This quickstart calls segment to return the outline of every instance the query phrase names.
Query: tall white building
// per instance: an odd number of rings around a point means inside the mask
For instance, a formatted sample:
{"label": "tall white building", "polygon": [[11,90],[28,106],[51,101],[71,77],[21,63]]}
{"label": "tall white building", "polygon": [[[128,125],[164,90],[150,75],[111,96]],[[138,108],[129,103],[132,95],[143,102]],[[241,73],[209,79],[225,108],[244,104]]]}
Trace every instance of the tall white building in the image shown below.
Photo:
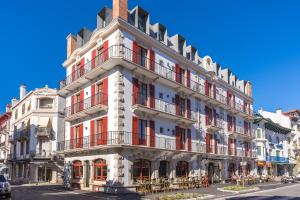
{"label": "tall white building", "polygon": [[292,130],[290,118],[284,115],[280,109],[276,110],[276,112],[270,112],[262,110],[259,110],[254,123],[254,128],[256,131],[257,161],[257,168],[258,174],[265,175],[272,175],[277,176],[288,175],[292,175],[293,169],[296,163],[294,152],[293,140],[294,134]]}
{"label": "tall white building", "polygon": [[10,167],[10,177],[12,181],[24,183],[29,182],[34,182],[47,181],[54,182],[58,181],[58,176],[62,171],[63,161],[59,160],[56,154],[56,141],[64,139],[64,121],[63,112],[65,103],[64,98],[58,96],[57,91],[47,86],[26,93],[26,86],[22,85],[20,88],[20,100],[13,98],[11,112],[12,114],[9,138],[10,146],[10,153],[8,158],[8,162]]}
{"label": "tall white building", "polygon": [[150,24],[150,14],[140,6],[128,11],[127,0],[113,0],[113,9],[106,7],[97,14],[97,27],[93,31],[84,28],[75,36],[71,34],[67,37],[67,57],[63,65],[66,70],[66,78],[61,83],[59,94],[66,97],[65,122],[65,139],[58,142],[58,151],[65,156],[66,175],[70,177],[73,186],[93,190],[111,189],[116,192],[125,189],[133,189],[137,180],[164,177],[171,179],[179,177],[208,175],[210,183],[229,180],[234,174],[251,173],[255,167],[255,148],[253,144],[252,124],[253,118],[253,105],[251,83],[240,79],[229,70],[223,68],[208,56],[200,57],[197,49],[187,43],[184,37],[180,35],[169,36],[167,28],[160,23]]}
{"label": "tall white building", "polygon": [[6,172],[7,167],[6,164],[9,151],[9,143],[8,141],[10,128],[10,124],[11,110],[10,112],[11,106],[8,104],[7,104],[5,112],[0,117],[0,173],[3,174],[8,173]]}

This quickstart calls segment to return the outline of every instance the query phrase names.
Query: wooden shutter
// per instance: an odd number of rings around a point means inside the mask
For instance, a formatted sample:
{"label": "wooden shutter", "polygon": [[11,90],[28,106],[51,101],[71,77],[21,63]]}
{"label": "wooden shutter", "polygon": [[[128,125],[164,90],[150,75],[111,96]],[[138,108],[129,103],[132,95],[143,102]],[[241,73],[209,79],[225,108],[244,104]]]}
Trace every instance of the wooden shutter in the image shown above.
{"label": "wooden shutter", "polygon": [[74,127],[70,127],[70,149],[73,149],[74,147]]}
{"label": "wooden shutter", "polygon": [[[69,82],[73,82],[74,81],[76,77],[75,74],[76,73],[75,70],[75,65],[73,65],[72,68],[72,80]],[[66,84],[67,84],[67,83],[66,82]]]}
{"label": "wooden shutter", "polygon": [[206,133],[206,139],[205,137],[206,143],[206,153],[210,153],[210,137],[209,133]]}
{"label": "wooden shutter", "polygon": [[217,147],[218,143],[217,136],[218,135],[214,134],[215,148],[215,154],[219,153],[218,152],[218,148]]}
{"label": "wooden shutter", "polygon": [[206,125],[209,125],[209,117],[210,119],[209,114],[209,109],[206,105],[205,108],[205,121]]}
{"label": "wooden shutter", "polygon": [[138,79],[134,78],[133,77],[132,83],[133,81],[133,87],[132,91],[133,91],[132,93],[133,97],[132,101],[132,105],[134,105],[138,104],[139,100],[139,83]]}
{"label": "wooden shutter", "polygon": [[230,138],[228,138],[228,155],[231,155],[231,145],[232,139]]}
{"label": "wooden shutter", "polygon": [[247,131],[248,128],[248,125],[246,121],[244,121],[244,134],[247,134],[248,133],[248,129]]}
{"label": "wooden shutter", "polygon": [[100,120],[102,120],[102,129],[101,133],[102,131],[101,135],[102,133],[101,138],[101,143],[102,145],[106,145],[107,144],[108,134],[108,129],[107,131],[108,127],[108,120],[107,116],[105,117],[104,117]]}
{"label": "wooden shutter", "polygon": [[103,105],[108,105],[108,78],[105,78],[103,81],[103,94],[100,94],[100,101],[101,103],[102,101]]}
{"label": "wooden shutter", "polygon": [[180,127],[176,126],[175,129],[176,143],[176,150],[180,150],[180,145],[181,147],[180,142],[181,142],[180,139]]}
{"label": "wooden shutter", "polygon": [[213,98],[216,99],[216,84],[213,84]]}
{"label": "wooden shutter", "polygon": [[133,56],[132,54],[133,58],[132,58],[134,63],[137,64],[138,64],[138,59],[139,47],[137,42],[135,41],[133,41],[133,49],[132,47],[133,51]]}
{"label": "wooden shutter", "polygon": [[233,123],[232,121],[234,129],[235,133],[236,131],[236,117],[233,117]]}
{"label": "wooden shutter", "polygon": [[187,129],[187,137],[188,147],[188,151],[191,151],[192,150],[191,137],[191,129]]}
{"label": "wooden shutter", "polygon": [[190,88],[191,84],[190,75],[190,71],[188,70],[186,70],[186,86]]}
{"label": "wooden shutter", "polygon": [[155,86],[151,84],[149,85],[149,89],[150,103],[150,108],[155,108]]}
{"label": "wooden shutter", "polygon": [[213,109],[213,121],[215,127],[217,124],[217,116],[216,109]]}
{"label": "wooden shutter", "polygon": [[179,115],[180,111],[179,113],[179,103],[180,99],[179,101],[179,95],[176,94],[175,97],[175,103],[176,111],[176,115]]}
{"label": "wooden shutter", "polygon": [[232,95],[233,103],[232,107],[235,108],[236,107],[235,102],[235,97],[236,96]]}
{"label": "wooden shutter", "polygon": [[150,66],[149,67],[151,71],[155,71],[155,54],[153,50],[150,50]]}
{"label": "wooden shutter", "polygon": [[209,96],[209,84],[207,79],[205,82],[205,95],[208,96]]}
{"label": "wooden shutter", "polygon": [[138,129],[138,118],[133,116],[132,121],[132,143],[133,145],[137,145],[139,144]]}
{"label": "wooden shutter", "polygon": [[[95,106],[95,101],[96,97],[95,92],[95,84],[92,84],[91,87],[91,107]],[[99,94],[96,95],[99,96]]]}
{"label": "wooden shutter", "polygon": [[82,58],[80,64],[80,77],[84,75],[84,68],[85,62],[84,58]]}
{"label": "wooden shutter", "polygon": [[90,122],[90,145],[92,148],[95,144],[95,122],[96,121],[92,120]]}
{"label": "wooden shutter", "polygon": [[80,93],[80,98],[79,102],[80,100],[79,105],[79,111],[85,110],[84,109],[84,90],[81,90]]}
{"label": "wooden shutter", "polygon": [[70,115],[74,114],[74,97],[72,94],[71,99],[71,114]]}
{"label": "wooden shutter", "polygon": [[155,147],[155,122],[152,120],[149,121],[150,135],[150,147]]}
{"label": "wooden shutter", "polygon": [[109,42],[107,39],[103,44],[103,54],[104,62],[108,60],[109,56]]}
{"label": "wooden shutter", "polygon": [[234,155],[236,155],[236,151],[237,153],[236,148],[236,139],[233,140],[234,144]]}
{"label": "wooden shutter", "polygon": [[186,110],[187,116],[186,117],[190,119],[191,117],[191,103],[190,99],[186,99],[187,107],[186,105]]}
{"label": "wooden shutter", "polygon": [[83,147],[83,124],[80,124],[79,129],[79,136],[78,140],[79,138],[78,147],[81,148]]}
{"label": "wooden shutter", "polygon": [[96,66],[96,54],[97,50],[95,48],[91,53],[91,66],[93,70]]}
{"label": "wooden shutter", "polygon": [[228,131],[231,131],[232,130],[231,117],[228,113],[227,116],[227,125]]}
{"label": "wooden shutter", "polygon": [[175,79],[177,83],[180,83],[180,73],[181,69],[177,63],[175,66]]}

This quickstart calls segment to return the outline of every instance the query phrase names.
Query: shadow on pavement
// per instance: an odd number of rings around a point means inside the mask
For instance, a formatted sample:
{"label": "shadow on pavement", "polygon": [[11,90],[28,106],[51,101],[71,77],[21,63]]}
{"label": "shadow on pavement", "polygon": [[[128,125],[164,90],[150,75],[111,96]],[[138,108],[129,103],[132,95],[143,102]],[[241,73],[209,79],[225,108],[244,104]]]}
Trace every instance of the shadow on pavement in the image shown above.
{"label": "shadow on pavement", "polygon": [[300,200],[300,197],[284,196],[245,196],[241,197],[236,197],[226,198],[226,200],[273,200],[275,199],[280,200]]}

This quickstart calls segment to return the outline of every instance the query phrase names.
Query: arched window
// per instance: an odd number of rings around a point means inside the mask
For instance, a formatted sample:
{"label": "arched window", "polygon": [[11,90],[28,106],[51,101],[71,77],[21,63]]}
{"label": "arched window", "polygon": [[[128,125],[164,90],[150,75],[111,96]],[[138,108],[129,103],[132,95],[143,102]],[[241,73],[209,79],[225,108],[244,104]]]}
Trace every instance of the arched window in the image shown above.
{"label": "arched window", "polygon": [[280,140],[278,136],[276,138],[277,144],[281,143],[280,142]]}
{"label": "arched window", "polygon": [[101,181],[105,181],[107,177],[107,166],[106,161],[102,159],[99,159],[94,161],[94,180]]}
{"label": "arched window", "polygon": [[73,172],[73,178],[76,179],[80,179],[82,177],[83,173],[83,167],[81,161],[73,161],[73,168],[72,166]]}
{"label": "arched window", "polygon": [[146,179],[150,179],[151,173],[151,162],[147,160],[140,159],[140,160],[135,161],[133,165],[133,177],[134,181],[139,180],[137,179],[142,179],[142,180]]}
{"label": "arched window", "polygon": [[179,177],[187,177],[188,175],[188,162],[183,161],[179,161],[178,163],[177,161],[176,172],[176,176]]}

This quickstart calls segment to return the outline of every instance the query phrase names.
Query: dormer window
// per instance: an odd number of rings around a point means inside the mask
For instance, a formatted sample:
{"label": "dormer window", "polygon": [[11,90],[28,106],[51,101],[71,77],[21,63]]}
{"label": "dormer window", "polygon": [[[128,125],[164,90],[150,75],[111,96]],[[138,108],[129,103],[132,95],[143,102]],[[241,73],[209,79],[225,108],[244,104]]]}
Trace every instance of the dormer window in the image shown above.
{"label": "dormer window", "polygon": [[159,41],[162,41],[163,42],[165,38],[165,31],[161,28],[159,28],[158,37]]}
{"label": "dormer window", "polygon": [[183,53],[184,41],[183,40],[179,40],[178,48],[179,54],[183,55]]}
{"label": "dormer window", "polygon": [[138,20],[138,29],[139,29],[144,32],[146,32],[146,23],[147,19],[146,15],[139,15]]}
{"label": "dormer window", "polygon": [[44,109],[49,109],[53,108],[53,99],[49,98],[43,98],[39,100],[39,108]]}

